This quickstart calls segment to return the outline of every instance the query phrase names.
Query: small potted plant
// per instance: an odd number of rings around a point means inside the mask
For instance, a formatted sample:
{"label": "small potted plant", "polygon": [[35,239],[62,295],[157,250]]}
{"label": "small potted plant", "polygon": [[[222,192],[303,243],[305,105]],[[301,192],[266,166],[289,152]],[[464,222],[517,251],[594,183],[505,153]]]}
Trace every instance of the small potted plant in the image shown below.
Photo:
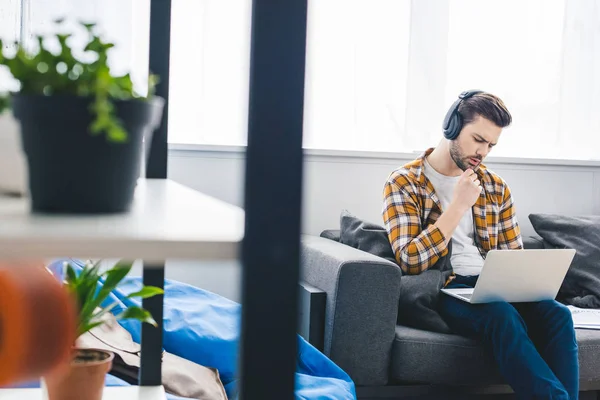
{"label": "small potted plant", "polygon": [[[105,323],[103,316],[113,310],[120,303],[116,302],[103,306],[110,294],[127,275],[132,267],[131,263],[119,262],[106,271],[101,272],[100,263],[87,262],[78,275],[70,263],[66,264],[64,286],[76,304],[78,318],[75,338]],[[67,400],[74,399],[101,400],[106,376],[112,367],[113,353],[98,349],[77,348],[77,340],[73,347],[73,354],[69,364],[57,369],[44,378],[49,400]],[[114,316],[117,320],[134,319],[157,326],[156,322],[148,311],[138,306],[130,306]],[[126,298],[147,298],[164,293],[162,289],[152,286],[143,286],[139,291],[129,294]]]}
{"label": "small potted plant", "polygon": [[[157,77],[150,73],[147,94],[136,93],[130,74],[115,76],[109,67],[109,53],[114,44],[104,41],[96,31],[95,24],[81,24],[89,39],[83,49],[85,57],[76,57],[71,46],[71,33],[56,33],[55,38],[59,45],[59,51],[51,52],[46,45],[46,38],[37,36],[37,46],[30,51],[23,43],[16,43],[16,52],[9,57],[0,40],[0,66],[5,66],[21,87],[0,99],[0,114],[8,106],[19,123],[28,170],[28,185],[32,211],[48,213],[80,213],[91,214],[124,212],[130,209],[137,181],[140,176],[144,142],[150,144],[152,134],[161,122],[164,99],[153,95]],[[57,26],[64,22],[58,19]]]}

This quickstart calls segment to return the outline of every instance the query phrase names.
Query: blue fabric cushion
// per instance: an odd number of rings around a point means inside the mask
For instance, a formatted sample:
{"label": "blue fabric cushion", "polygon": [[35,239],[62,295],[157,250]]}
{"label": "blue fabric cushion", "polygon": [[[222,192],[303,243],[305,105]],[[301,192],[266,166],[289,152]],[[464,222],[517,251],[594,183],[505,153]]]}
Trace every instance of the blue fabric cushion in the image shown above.
{"label": "blue fabric cushion", "polygon": [[[216,368],[226,389],[229,399],[237,399],[237,374],[241,312],[241,305],[211,292],[172,280],[165,280],[163,346],[166,351],[202,365]],[[356,399],[354,383],[344,371],[300,336],[297,336],[298,344],[298,360],[296,372],[296,385],[295,398],[299,400],[334,400]],[[126,299],[127,294],[139,290],[142,285],[142,277],[130,277],[125,279],[103,304],[104,307],[117,301],[119,303],[112,311],[116,315],[129,305],[141,305],[141,301]],[[141,324],[136,321],[120,321],[121,325],[131,333],[134,341],[141,343]],[[57,260],[48,267],[58,276],[62,276],[62,265],[65,260]],[[77,260],[69,260],[80,269],[84,264]],[[174,400],[179,398],[171,396]]]}

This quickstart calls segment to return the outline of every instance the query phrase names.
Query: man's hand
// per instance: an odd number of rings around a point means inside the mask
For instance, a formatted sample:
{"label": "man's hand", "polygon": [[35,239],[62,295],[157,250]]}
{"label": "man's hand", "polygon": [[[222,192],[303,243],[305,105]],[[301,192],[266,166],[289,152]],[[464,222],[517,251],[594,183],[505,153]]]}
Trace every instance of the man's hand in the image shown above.
{"label": "man's hand", "polygon": [[455,187],[452,202],[459,210],[465,212],[473,206],[479,197],[482,188],[475,172],[471,168],[464,171]]}
{"label": "man's hand", "polygon": [[461,176],[454,190],[452,202],[447,209],[443,211],[442,215],[438,219],[435,224],[440,230],[444,236],[447,244],[463,216],[475,203],[481,192],[482,188],[476,174],[471,169],[467,169]]}

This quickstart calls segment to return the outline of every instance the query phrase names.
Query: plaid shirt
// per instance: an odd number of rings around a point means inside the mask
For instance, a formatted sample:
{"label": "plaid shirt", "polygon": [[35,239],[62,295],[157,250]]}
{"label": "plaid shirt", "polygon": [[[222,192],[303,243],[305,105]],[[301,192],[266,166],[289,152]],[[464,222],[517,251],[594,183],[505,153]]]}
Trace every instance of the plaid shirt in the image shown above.
{"label": "plaid shirt", "polygon": [[[419,274],[434,265],[439,259],[448,253],[447,242],[451,238],[446,238],[434,224],[442,212],[442,207],[432,185],[423,172],[424,159],[433,151],[432,147],[415,160],[392,172],[386,182],[384,188],[384,198],[383,215],[385,226],[396,260],[405,274]],[[481,163],[476,173],[484,189],[472,208],[477,236],[476,244],[483,256],[491,249],[523,249],[523,243],[510,190],[505,181]]]}

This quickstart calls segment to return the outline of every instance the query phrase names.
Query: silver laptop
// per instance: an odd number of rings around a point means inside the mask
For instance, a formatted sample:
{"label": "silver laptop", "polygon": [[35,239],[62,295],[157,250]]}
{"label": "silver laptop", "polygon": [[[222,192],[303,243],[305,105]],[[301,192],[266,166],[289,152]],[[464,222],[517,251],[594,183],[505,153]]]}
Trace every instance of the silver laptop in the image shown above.
{"label": "silver laptop", "polygon": [[441,289],[442,292],[467,302],[475,304],[502,301],[513,303],[522,302],[531,302],[555,299],[575,254],[575,249],[526,249],[522,250],[492,250],[487,253],[486,259],[480,275],[474,288],[459,288]]}

